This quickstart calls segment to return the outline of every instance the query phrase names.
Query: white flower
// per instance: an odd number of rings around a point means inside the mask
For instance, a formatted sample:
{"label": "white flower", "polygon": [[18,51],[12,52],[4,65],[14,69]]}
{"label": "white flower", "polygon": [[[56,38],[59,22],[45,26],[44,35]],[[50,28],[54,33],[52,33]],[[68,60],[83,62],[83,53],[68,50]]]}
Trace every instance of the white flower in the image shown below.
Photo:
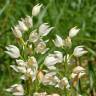
{"label": "white flower", "polygon": [[54,54],[49,54],[45,59],[44,63],[47,67],[55,65],[57,63],[61,63],[63,60],[63,56],[62,52],[56,51],[54,51]]}
{"label": "white flower", "polygon": [[56,47],[62,47],[64,43],[62,38],[58,35],[56,35],[56,39],[54,40],[53,41]]}
{"label": "white flower", "polygon": [[57,63],[57,59],[53,56],[55,55],[49,54],[45,59],[44,64],[47,66],[52,66],[56,64]]}
{"label": "white flower", "polygon": [[28,30],[28,29],[24,22],[23,23],[23,19],[22,21],[18,21],[19,24],[17,25],[20,30],[20,31],[24,32]]}
{"label": "white flower", "polygon": [[73,55],[77,57],[79,57],[87,53],[88,52],[84,50],[84,46],[77,46],[74,50]]}
{"label": "white flower", "polygon": [[26,73],[27,69],[26,71],[26,67],[22,66],[17,66],[18,71],[22,73]]}
{"label": "white flower", "polygon": [[73,73],[77,73],[77,74],[83,71],[85,71],[85,69],[83,67],[79,66],[78,66],[73,69]]}
{"label": "white flower", "polygon": [[23,19],[23,21],[28,28],[34,27],[33,26],[33,22],[32,17],[28,16],[27,15],[25,19]]}
{"label": "white flower", "polygon": [[77,35],[78,34],[80,29],[79,30],[76,26],[72,28],[69,32],[69,37],[71,38]]}
{"label": "white flower", "polygon": [[43,5],[42,4],[38,4],[34,6],[32,10],[32,16],[37,16],[40,12],[40,10]]}
{"label": "white flower", "polygon": [[20,59],[18,60],[16,60],[16,62],[18,65],[19,66],[25,66],[23,67],[27,66],[27,62],[24,61]]}
{"label": "white flower", "polygon": [[39,34],[40,36],[44,36],[48,35],[48,34],[53,28],[54,27],[49,27],[48,23],[44,23],[40,25],[39,30]]}
{"label": "white flower", "polygon": [[17,38],[21,38],[22,37],[22,33],[19,29],[18,26],[14,26],[14,28],[12,28],[12,31],[15,37]]}
{"label": "white flower", "polygon": [[[29,68],[28,67],[25,71],[25,69],[23,70],[17,67],[19,71],[23,73],[23,76],[22,74],[21,79],[26,80],[28,80],[30,78],[32,79],[32,83],[36,78],[37,74],[37,70],[34,68],[35,69]],[[21,68],[23,68],[22,66]]]}
{"label": "white flower", "polygon": [[32,95],[35,96],[47,96],[47,93],[45,92],[40,93],[36,92]]}
{"label": "white flower", "polygon": [[29,57],[27,63],[28,66],[32,68],[35,68],[36,71],[38,68],[38,66],[36,58],[33,56],[31,57]]}
{"label": "white flower", "polygon": [[77,78],[78,78],[78,79],[85,75],[86,73],[85,74],[85,69],[83,67],[79,66],[78,66],[73,69],[73,73],[71,74],[71,78],[74,78],[72,79]]}
{"label": "white flower", "polygon": [[24,90],[22,85],[20,84],[15,84],[10,87],[11,88],[6,89],[7,92],[11,92],[14,96],[24,96]]}
{"label": "white flower", "polygon": [[78,77],[79,79],[85,75],[87,73],[83,72],[80,72]]}
{"label": "white flower", "polygon": [[77,74],[76,73],[72,73],[71,76],[72,79],[76,78]]}
{"label": "white flower", "polygon": [[46,73],[43,77],[42,82],[44,85],[56,85],[58,81],[59,80],[57,76],[55,76],[56,74],[56,72],[48,72],[50,73]]}
{"label": "white flower", "polygon": [[38,70],[38,65],[35,57],[31,56],[33,57],[29,57],[27,63],[27,68],[24,76],[25,78],[25,80],[30,77],[31,77],[31,78],[33,82],[36,78]]}
{"label": "white flower", "polygon": [[78,78],[79,79],[85,75],[87,73],[83,72],[81,72],[77,74],[76,73],[72,73],[71,76],[72,79]]}
{"label": "white flower", "polygon": [[10,65],[10,66],[13,70],[17,72],[26,73],[26,67],[22,66]]}
{"label": "white flower", "polygon": [[12,58],[16,58],[20,57],[20,52],[18,48],[16,46],[12,45],[9,45],[5,48],[8,50],[4,52],[6,53]]}
{"label": "white flower", "polygon": [[33,82],[35,80],[37,75],[38,69],[38,65],[35,57],[31,56],[33,57],[29,57],[27,63],[27,69],[25,66],[26,70],[24,76],[23,75],[24,80],[28,79],[30,77],[32,80]]}
{"label": "white flower", "polygon": [[46,43],[42,40],[39,42],[38,42],[35,49],[36,53],[40,53],[43,54],[48,51],[49,48],[47,48]]}
{"label": "white flower", "polygon": [[70,86],[67,78],[65,77],[62,78],[64,79],[59,80],[58,84],[54,87],[57,87],[63,89],[64,89],[65,86],[68,90]]}
{"label": "white flower", "polygon": [[10,65],[11,69],[12,68],[17,72],[23,73],[23,76],[22,74],[21,79],[26,80],[29,78],[31,78],[33,82],[35,80],[37,75],[38,69],[38,65],[35,57],[31,56],[33,57],[29,57],[27,62],[25,62],[22,60],[16,60],[17,64],[17,66],[15,65]]}
{"label": "white flower", "polygon": [[62,63],[63,59],[63,53],[59,51],[54,51],[54,57],[57,59],[58,63]]}
{"label": "white flower", "polygon": [[38,30],[34,30],[30,33],[29,37],[29,41],[35,43],[38,41],[39,37],[38,33],[36,31]]}
{"label": "white flower", "polygon": [[[29,79],[30,76],[32,80],[33,81],[36,79],[37,71],[34,67],[34,69],[28,68],[26,72],[26,73]],[[26,75],[25,76],[27,79]]]}
{"label": "white flower", "polygon": [[22,61],[24,60],[18,59],[20,60],[16,60],[17,66],[15,65],[10,65],[11,68],[17,72],[20,72],[25,73],[26,72],[27,62]]}

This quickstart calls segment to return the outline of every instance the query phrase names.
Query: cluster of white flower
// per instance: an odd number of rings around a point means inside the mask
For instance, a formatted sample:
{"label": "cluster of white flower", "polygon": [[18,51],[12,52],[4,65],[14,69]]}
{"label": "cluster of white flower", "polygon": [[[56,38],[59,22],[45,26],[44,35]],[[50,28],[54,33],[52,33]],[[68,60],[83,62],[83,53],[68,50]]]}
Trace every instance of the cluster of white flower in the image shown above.
{"label": "cluster of white flower", "polygon": [[24,90],[22,85],[20,84],[15,84],[13,85],[9,88],[5,90],[8,92],[12,92],[12,95],[19,96],[23,96],[24,94]]}
{"label": "cluster of white flower", "polygon": [[[59,49],[56,47],[63,49],[66,47],[71,47],[72,45],[71,39],[78,34],[80,29],[76,28],[78,27],[74,27],[69,31],[69,35],[66,39],[62,39],[59,35],[56,34],[56,39],[49,42],[54,43],[54,44],[57,49],[57,50],[54,50],[53,53],[49,53],[48,51],[50,48],[47,47],[47,42],[48,44],[49,40],[44,40],[43,37],[47,36],[52,30],[55,27],[50,27],[47,22],[40,25],[40,26],[35,29],[33,28],[34,24],[33,21],[34,17],[39,15],[41,7],[43,6],[42,4],[38,4],[32,8],[32,16],[27,16],[23,19],[20,20],[17,25],[12,28],[13,33],[15,37],[23,41],[23,47],[28,47],[28,43],[29,41],[32,47],[30,47],[32,52],[34,53],[31,56],[27,54],[27,59],[24,59],[22,52],[16,46],[12,45],[8,45],[5,52],[12,58],[16,59],[16,65],[11,65],[10,67],[16,71],[16,72],[21,73],[20,79],[26,81],[26,83],[29,79],[32,83],[33,84],[37,84],[40,88],[40,84],[42,84],[45,86],[50,85],[54,86],[54,88],[59,88],[62,90],[66,89],[69,90],[72,85],[71,83],[70,85],[70,78],[74,81],[79,80],[82,76],[86,74],[85,69],[79,65],[75,67],[70,77],[68,77],[67,74],[65,76],[65,70],[61,70],[63,71],[62,77],[61,75],[59,77],[59,74],[61,74],[58,66],[62,66],[65,67],[66,65],[65,63],[69,64],[72,57],[74,57],[78,58],[83,55],[87,53],[88,52],[84,50],[84,46],[77,46],[74,50],[72,54],[67,53],[66,55],[63,51],[57,51]],[[12,92],[13,95],[17,96],[31,96],[33,95],[27,95],[29,94],[31,94],[25,91],[26,88],[23,85],[19,84],[15,84],[10,87],[11,88],[6,89],[6,91],[11,92]],[[59,96],[61,95],[57,94],[54,93],[50,95],[46,95],[48,94],[46,92],[40,93],[37,92],[37,90],[36,88],[36,92],[34,92],[33,96],[55,96]],[[48,55],[45,57],[42,64],[39,64],[39,62],[37,58],[35,57],[36,55],[34,54],[43,54],[41,56],[44,54],[47,54],[46,52],[48,52]],[[27,42],[24,41],[22,35],[24,32],[29,30],[30,27],[32,29],[32,33],[31,31],[28,39]],[[36,80],[40,81],[38,82],[39,84],[35,83]],[[26,50],[23,50],[25,54],[23,55],[26,55]],[[29,84],[28,86],[33,86]]]}
{"label": "cluster of white flower", "polygon": [[32,80],[33,82],[35,80],[38,68],[38,65],[36,60],[35,57],[30,57],[29,56],[28,61],[24,62],[23,60],[16,60],[17,65],[13,65],[9,66],[12,68],[17,72],[19,72],[23,74],[21,77],[21,79],[26,80],[27,80],[29,76]]}

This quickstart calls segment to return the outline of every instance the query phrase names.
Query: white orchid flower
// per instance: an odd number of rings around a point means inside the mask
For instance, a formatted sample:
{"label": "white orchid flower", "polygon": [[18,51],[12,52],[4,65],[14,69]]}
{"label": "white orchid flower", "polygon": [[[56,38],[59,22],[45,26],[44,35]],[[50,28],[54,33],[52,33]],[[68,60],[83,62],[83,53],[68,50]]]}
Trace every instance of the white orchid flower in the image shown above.
{"label": "white orchid flower", "polygon": [[73,69],[73,73],[79,73],[83,71],[85,71],[85,69],[83,67],[79,66],[78,66]]}
{"label": "white orchid flower", "polygon": [[39,33],[38,35],[37,30],[33,30],[30,34],[29,37],[29,41],[35,43],[39,40]]}
{"label": "white orchid flower", "polygon": [[52,27],[51,27],[47,24],[49,23],[44,23],[40,25],[39,30],[39,35],[41,36],[45,36],[49,34],[49,32],[54,28]]}
{"label": "white orchid flower", "polygon": [[62,52],[58,51],[54,51],[54,54],[49,54],[45,59],[44,63],[47,67],[52,66],[58,63],[61,63],[63,60],[63,56]]}
{"label": "white orchid flower", "polygon": [[87,53],[87,52],[88,51],[84,50],[84,46],[79,46],[75,47],[73,54],[74,56],[79,57]]}
{"label": "white orchid flower", "polygon": [[20,52],[18,48],[16,46],[12,45],[9,45],[5,48],[8,50],[4,52],[6,53],[12,58],[16,58],[20,57]]}
{"label": "white orchid flower", "polygon": [[23,23],[23,19],[22,21],[18,21],[19,24],[17,25],[20,31],[23,32],[27,31],[28,29],[24,22]]}
{"label": "white orchid flower", "polygon": [[75,26],[74,28],[73,26],[72,30],[71,28],[69,32],[69,37],[72,38],[76,36],[79,32],[80,29]]}
{"label": "white orchid flower", "polygon": [[56,35],[56,39],[52,41],[54,42],[52,43],[54,43],[56,47],[63,47],[64,43],[62,38],[58,35]]}
{"label": "white orchid flower", "polygon": [[25,24],[27,27],[28,28],[32,28],[33,26],[33,21],[31,16],[26,16],[26,18],[22,20]]}
{"label": "white orchid flower", "polygon": [[62,78],[64,79],[59,80],[58,84],[54,87],[57,87],[63,89],[64,89],[65,86],[68,90],[70,86],[69,83],[68,79],[65,77]]}
{"label": "white orchid flower", "polygon": [[85,69],[83,67],[79,66],[78,66],[74,68],[72,73],[71,76],[72,80],[73,79],[77,77],[78,79],[85,75],[86,73],[85,74]]}
{"label": "white orchid flower", "polygon": [[17,38],[21,38],[22,37],[22,33],[19,29],[18,26],[14,26],[14,28],[12,28],[12,31],[15,37]]}
{"label": "white orchid flower", "polygon": [[40,12],[40,10],[43,5],[42,4],[38,4],[34,6],[32,10],[32,16],[37,16]]}
{"label": "white orchid flower", "polygon": [[18,66],[23,66],[23,67],[27,66],[27,62],[24,61],[20,59],[16,59],[16,62]]}
{"label": "white orchid flower", "polygon": [[10,87],[11,88],[6,89],[7,92],[11,92],[14,96],[24,96],[24,90],[22,85],[20,84],[15,84]]}
{"label": "white orchid flower", "polygon": [[50,73],[46,73],[43,77],[42,82],[44,85],[56,85],[58,81],[59,80],[57,76],[55,76],[56,74],[56,72],[48,72]]}
{"label": "white orchid flower", "polygon": [[42,40],[36,44],[36,48],[35,49],[36,53],[41,53],[42,54],[46,53],[49,49],[50,48],[47,48],[46,44],[47,43]]}

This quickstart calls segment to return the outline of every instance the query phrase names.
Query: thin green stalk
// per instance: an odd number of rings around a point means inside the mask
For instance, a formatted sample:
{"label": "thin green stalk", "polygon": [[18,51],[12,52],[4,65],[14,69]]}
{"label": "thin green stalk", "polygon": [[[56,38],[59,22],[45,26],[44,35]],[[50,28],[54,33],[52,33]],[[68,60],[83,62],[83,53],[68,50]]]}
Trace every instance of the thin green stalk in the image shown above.
{"label": "thin green stalk", "polygon": [[[79,93],[82,93],[81,86],[81,82],[79,78],[77,85],[77,87],[76,88]],[[76,65],[79,66],[81,65],[80,58],[77,57],[76,60],[77,61]]]}
{"label": "thin green stalk", "polygon": [[89,63],[91,64],[88,64],[89,77],[90,85],[90,95],[93,96],[94,96],[94,81],[96,78],[95,77],[95,73],[92,65],[90,61]]}

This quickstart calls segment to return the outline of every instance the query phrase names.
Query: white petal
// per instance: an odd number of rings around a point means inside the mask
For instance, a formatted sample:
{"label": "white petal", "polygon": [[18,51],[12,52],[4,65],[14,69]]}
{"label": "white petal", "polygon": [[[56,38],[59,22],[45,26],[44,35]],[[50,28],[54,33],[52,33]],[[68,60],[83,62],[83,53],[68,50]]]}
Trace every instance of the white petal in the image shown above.
{"label": "white petal", "polygon": [[40,12],[40,10],[43,5],[42,4],[38,4],[34,6],[32,10],[32,16],[37,16]]}
{"label": "white petal", "polygon": [[54,27],[49,27],[48,23],[44,23],[40,25],[39,30],[39,35],[41,36],[45,36],[49,34],[49,33],[53,28]]}
{"label": "white petal", "polygon": [[80,29],[76,28],[78,27],[73,27],[69,32],[69,37],[72,38],[78,34]]}
{"label": "white petal", "polygon": [[14,28],[12,28],[12,31],[15,37],[17,38],[21,38],[22,37],[22,33],[19,29],[18,26],[14,26]]}
{"label": "white petal", "polygon": [[54,40],[53,41],[56,47],[62,47],[64,42],[63,43],[63,39],[58,35],[56,35],[56,39]]}
{"label": "white petal", "polygon": [[14,65],[10,65],[11,68],[17,72],[19,72],[18,68],[16,68],[18,67]]}

